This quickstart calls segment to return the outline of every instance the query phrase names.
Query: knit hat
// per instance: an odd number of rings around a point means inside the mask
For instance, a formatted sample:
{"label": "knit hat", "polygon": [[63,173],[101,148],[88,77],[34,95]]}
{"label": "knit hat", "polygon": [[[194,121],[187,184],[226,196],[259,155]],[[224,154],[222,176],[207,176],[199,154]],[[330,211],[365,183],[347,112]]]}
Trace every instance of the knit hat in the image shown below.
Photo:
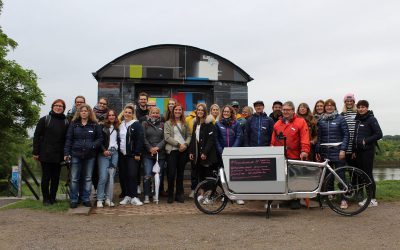
{"label": "knit hat", "polygon": [[350,93],[349,93],[345,95],[343,101],[344,102],[347,100],[351,100],[355,102],[355,99],[354,94]]}

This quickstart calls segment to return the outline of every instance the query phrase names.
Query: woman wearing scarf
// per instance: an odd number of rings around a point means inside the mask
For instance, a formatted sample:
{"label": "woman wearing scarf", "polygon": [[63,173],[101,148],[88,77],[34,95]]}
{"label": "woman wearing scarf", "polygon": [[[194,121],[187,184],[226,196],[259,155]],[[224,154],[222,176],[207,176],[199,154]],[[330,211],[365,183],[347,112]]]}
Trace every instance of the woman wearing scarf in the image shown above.
{"label": "woman wearing scarf", "polygon": [[[153,175],[152,171],[153,167],[157,160],[157,153],[158,155],[158,162],[160,167],[160,179],[164,177],[161,174],[164,172],[162,170],[164,167],[166,155],[165,152],[164,129],[164,122],[161,122],[160,113],[160,109],[157,107],[152,107],[149,112],[149,116],[147,120],[141,123],[144,129],[144,146],[145,148],[143,156],[144,170],[144,204],[150,203],[151,185],[151,180]],[[154,200],[154,202],[158,202],[158,200]]]}
{"label": "woman wearing scarf", "polygon": [[[317,161],[323,161],[326,159],[330,160],[329,164],[334,168],[341,167],[345,165],[345,153],[348,146],[349,140],[349,133],[347,123],[343,116],[339,115],[336,107],[336,103],[331,99],[327,99],[324,104],[324,113],[318,123],[318,130],[316,150],[316,157]],[[348,205],[346,200],[342,196],[341,206],[339,206],[343,209],[347,209]],[[336,146],[332,145],[322,145],[334,143],[333,144],[337,143],[340,144]]]}

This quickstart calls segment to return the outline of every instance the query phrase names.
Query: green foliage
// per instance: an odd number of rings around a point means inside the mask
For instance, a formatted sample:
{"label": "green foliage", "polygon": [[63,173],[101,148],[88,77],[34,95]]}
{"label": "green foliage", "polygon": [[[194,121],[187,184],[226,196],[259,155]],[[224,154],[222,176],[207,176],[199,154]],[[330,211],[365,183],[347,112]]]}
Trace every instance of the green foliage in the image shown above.
{"label": "green foliage", "polygon": [[383,140],[378,141],[379,147],[378,153],[375,159],[379,162],[400,162],[400,140],[394,139],[392,138],[395,137],[400,137],[400,136],[392,136],[389,138],[385,136]]}
{"label": "green foliage", "polygon": [[375,184],[377,184],[376,191],[376,198],[380,201],[399,201],[400,199],[400,181],[398,180],[386,180],[384,181],[380,181]]}
{"label": "green foliage", "polygon": [[[8,60],[6,57],[9,52],[17,47],[17,43],[6,35],[0,27],[0,178],[5,178],[10,171],[11,166],[17,164],[18,156],[21,154],[27,156],[28,140],[27,129],[33,127],[39,119],[40,106],[43,102],[44,95],[38,86],[36,74],[31,70],[25,69],[12,60]],[[0,0],[0,14],[3,4]]]}
{"label": "green foliage", "polygon": [[35,210],[39,210],[51,212],[64,212],[68,210],[69,208],[69,202],[67,201],[60,201],[50,206],[44,206],[42,202],[42,201],[30,199],[25,199],[9,205],[1,209],[17,209],[26,208]]}

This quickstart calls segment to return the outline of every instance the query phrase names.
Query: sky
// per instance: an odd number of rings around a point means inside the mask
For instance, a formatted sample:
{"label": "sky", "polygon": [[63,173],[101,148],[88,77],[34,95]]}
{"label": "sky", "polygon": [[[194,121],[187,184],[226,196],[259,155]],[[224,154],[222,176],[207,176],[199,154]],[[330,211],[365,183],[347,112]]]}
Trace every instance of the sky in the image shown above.
{"label": "sky", "polygon": [[400,1],[392,0],[383,1],[357,0],[292,0],[260,1],[208,0],[196,1],[172,0],[168,1],[98,0],[34,0],[3,0],[4,5],[0,18],[0,25],[5,33],[20,44],[15,51],[10,52],[8,58],[37,73],[39,86],[45,94],[46,105],[42,106],[41,116],[48,113],[53,100],[60,98],[66,100],[67,109],[71,108],[75,95],[85,95],[88,103],[94,105],[97,97],[97,82],[91,74],[106,64],[125,53],[144,47],[159,44],[180,44],[194,46],[217,54],[233,62],[255,79],[249,83],[249,104],[257,100],[263,100],[268,114],[274,100],[293,101],[296,106],[303,101],[313,107],[318,99],[334,98],[340,111],[343,106],[343,96],[348,93],[354,93],[356,100],[367,99],[385,135],[400,134],[400,118],[397,103],[400,87]]}

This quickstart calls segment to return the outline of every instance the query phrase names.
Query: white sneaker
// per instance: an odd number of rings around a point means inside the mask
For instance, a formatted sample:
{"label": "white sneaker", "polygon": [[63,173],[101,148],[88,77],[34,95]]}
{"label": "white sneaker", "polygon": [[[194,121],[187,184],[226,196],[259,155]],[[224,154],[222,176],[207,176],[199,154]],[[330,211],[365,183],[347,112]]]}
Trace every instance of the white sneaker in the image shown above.
{"label": "white sneaker", "polygon": [[133,205],[140,206],[144,204],[140,201],[140,199],[139,198],[135,197],[131,199],[131,204]]}
{"label": "white sneaker", "polygon": [[137,187],[137,194],[141,194],[141,189],[139,184]]}
{"label": "white sneaker", "polygon": [[125,196],[123,200],[118,204],[122,205],[126,205],[130,203],[131,201],[131,197],[127,196]]}
{"label": "white sneaker", "polygon": [[103,208],[103,202],[99,200],[98,202],[97,200],[97,208]]}
{"label": "white sneaker", "polygon": [[142,203],[146,204],[150,203],[150,200],[148,195],[146,195],[144,199],[144,202]]}
{"label": "white sneaker", "polygon": [[[364,203],[365,204],[367,199],[365,199],[357,204],[360,204],[358,205],[362,207],[363,205],[364,207]],[[372,200],[371,201],[372,203]]]}
{"label": "white sneaker", "polygon": [[197,198],[198,202],[200,203],[203,199],[204,197],[201,195],[200,194]]}
{"label": "white sneaker", "polygon": [[194,198],[194,190],[191,190],[190,195],[189,193],[189,198]]}
{"label": "white sneaker", "polygon": [[115,205],[113,202],[108,199],[105,200],[105,205],[110,207],[114,207]]}
{"label": "white sneaker", "polygon": [[378,205],[378,201],[377,203],[376,199],[371,199],[371,201],[369,205],[369,207],[377,207]]}
{"label": "white sneaker", "polygon": [[246,203],[242,200],[238,200],[235,202],[239,205],[243,205]]}
{"label": "white sneaker", "polygon": [[207,197],[203,200],[203,204],[206,205],[210,204],[211,202],[211,200]]}

